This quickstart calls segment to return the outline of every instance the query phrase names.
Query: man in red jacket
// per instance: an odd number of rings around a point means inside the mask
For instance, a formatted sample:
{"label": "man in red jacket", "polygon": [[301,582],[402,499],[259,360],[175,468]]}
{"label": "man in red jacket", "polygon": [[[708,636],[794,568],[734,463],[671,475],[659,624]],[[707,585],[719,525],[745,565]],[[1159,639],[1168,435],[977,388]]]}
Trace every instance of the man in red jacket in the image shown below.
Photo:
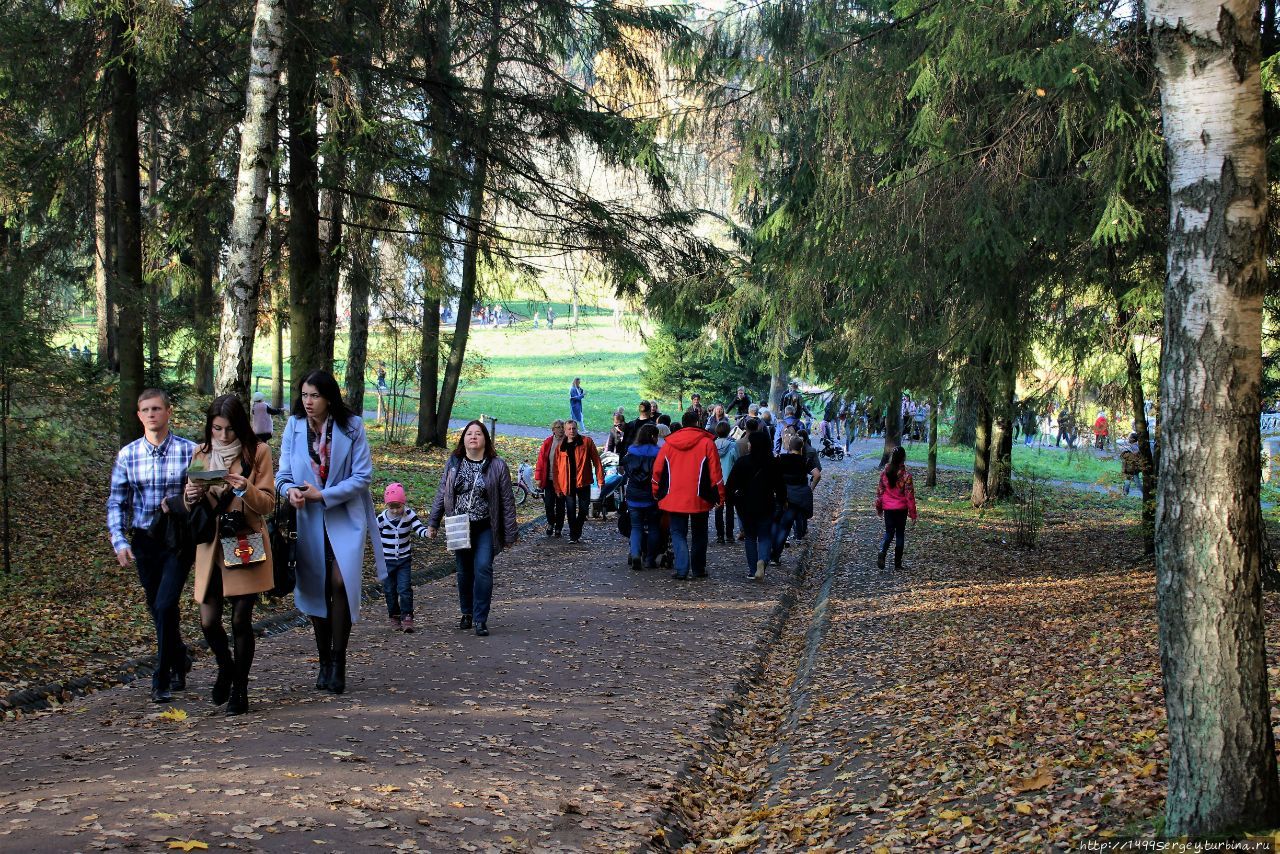
{"label": "man in red jacket", "polygon": [[674,578],[684,580],[690,577],[705,577],[709,511],[724,501],[724,483],[719,457],[712,434],[702,428],[697,411],[689,410],[682,417],[682,429],[670,434],[654,462],[653,475],[653,492],[658,501],[659,508],[670,515],[670,529],[674,554]]}

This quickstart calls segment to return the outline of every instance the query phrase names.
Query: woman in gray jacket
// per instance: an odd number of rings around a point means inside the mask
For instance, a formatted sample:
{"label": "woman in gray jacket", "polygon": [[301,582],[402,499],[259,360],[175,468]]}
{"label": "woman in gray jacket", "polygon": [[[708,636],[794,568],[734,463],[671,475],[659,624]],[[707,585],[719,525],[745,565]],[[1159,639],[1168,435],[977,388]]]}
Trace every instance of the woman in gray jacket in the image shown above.
{"label": "woman in gray jacket", "polygon": [[482,422],[474,419],[465,426],[453,453],[449,458],[429,516],[428,537],[434,537],[445,516],[468,514],[470,528],[470,547],[454,551],[461,616],[458,629],[474,628],[476,636],[488,636],[487,622],[492,594],[494,558],[505,548],[513,546],[518,542],[518,526],[510,473],[506,463],[497,455],[491,438]]}

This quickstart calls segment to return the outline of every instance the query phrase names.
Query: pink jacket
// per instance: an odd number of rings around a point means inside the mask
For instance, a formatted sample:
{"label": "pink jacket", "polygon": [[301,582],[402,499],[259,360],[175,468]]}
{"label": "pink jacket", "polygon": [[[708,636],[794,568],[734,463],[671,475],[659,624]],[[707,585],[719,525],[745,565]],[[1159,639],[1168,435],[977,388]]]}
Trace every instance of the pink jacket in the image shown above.
{"label": "pink jacket", "polygon": [[885,510],[899,510],[906,509],[911,520],[917,520],[917,511],[912,477],[904,470],[898,475],[898,482],[896,486],[890,487],[886,474],[882,473],[877,490],[876,508],[878,512]]}

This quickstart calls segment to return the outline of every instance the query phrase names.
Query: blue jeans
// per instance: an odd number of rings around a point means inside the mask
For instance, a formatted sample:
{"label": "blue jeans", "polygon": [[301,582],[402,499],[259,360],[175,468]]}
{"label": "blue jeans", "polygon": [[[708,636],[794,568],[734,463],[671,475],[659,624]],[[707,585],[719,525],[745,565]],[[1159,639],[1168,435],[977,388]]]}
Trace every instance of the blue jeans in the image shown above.
{"label": "blue jeans", "polygon": [[470,615],[476,624],[487,622],[491,601],[493,582],[493,532],[489,521],[476,522],[472,521],[470,534],[471,548],[455,552],[460,611],[464,615]]}
{"label": "blue jeans", "polygon": [[701,576],[706,574],[706,560],[708,540],[708,512],[687,514],[670,512],[670,529],[673,547],[675,575],[686,577],[690,574]]}
{"label": "blue jeans", "polygon": [[780,562],[784,543],[785,543],[798,514],[794,508],[787,506],[780,511],[774,526],[771,559],[776,562]]}
{"label": "blue jeans", "polygon": [[630,557],[634,559],[643,556],[647,566],[653,566],[656,562],[661,541],[657,507],[628,507],[631,524],[630,541]]}
{"label": "blue jeans", "polygon": [[386,559],[387,576],[382,583],[389,616],[393,617],[412,616],[414,608],[411,575],[411,558],[407,557],[400,559]]}
{"label": "blue jeans", "polygon": [[809,519],[802,514],[796,513],[793,524],[794,532],[797,539],[804,539],[807,535]]}
{"label": "blue jeans", "polygon": [[156,633],[157,647],[157,665],[152,677],[152,688],[168,688],[170,674],[179,667],[185,666],[186,647],[181,638],[179,601],[188,575],[188,568],[178,555],[169,550],[164,543],[152,539],[145,531],[136,530],[131,541],[139,580],[143,588]]}
{"label": "blue jeans", "polygon": [[773,519],[767,516],[759,519],[750,519],[744,516],[739,516],[745,535],[744,542],[746,558],[748,567],[748,574],[755,574],[757,561],[763,559],[768,560],[773,548]]}

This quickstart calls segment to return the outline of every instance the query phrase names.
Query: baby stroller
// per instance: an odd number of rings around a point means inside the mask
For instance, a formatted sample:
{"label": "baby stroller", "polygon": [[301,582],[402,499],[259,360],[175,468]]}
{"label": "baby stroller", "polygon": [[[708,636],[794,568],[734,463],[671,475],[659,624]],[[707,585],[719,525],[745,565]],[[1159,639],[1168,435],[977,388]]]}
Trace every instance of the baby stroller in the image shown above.
{"label": "baby stroller", "polygon": [[611,452],[604,452],[600,454],[604,477],[604,484],[592,484],[591,493],[591,514],[593,518],[602,519],[606,518],[609,512],[620,512],[623,506],[624,491],[621,487],[624,477],[619,456]]}
{"label": "baby stroller", "polygon": [[834,442],[830,439],[826,437],[822,437],[821,442],[821,447],[819,453],[820,457],[836,461],[843,461],[846,456],[846,452],[843,446]]}

